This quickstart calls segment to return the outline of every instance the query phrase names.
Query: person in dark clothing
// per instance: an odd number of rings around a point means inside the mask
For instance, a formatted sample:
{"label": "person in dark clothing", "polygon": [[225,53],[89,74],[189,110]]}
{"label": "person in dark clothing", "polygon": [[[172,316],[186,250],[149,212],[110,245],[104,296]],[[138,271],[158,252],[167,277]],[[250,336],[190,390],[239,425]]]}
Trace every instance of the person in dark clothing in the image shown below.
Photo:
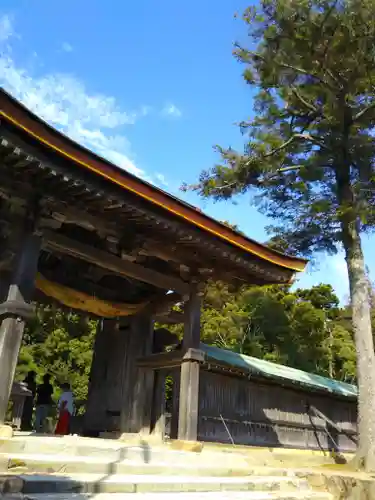
{"label": "person in dark clothing", "polygon": [[25,398],[22,416],[21,421],[21,431],[31,431],[33,427],[32,426],[32,422],[34,403],[36,392],[36,386],[35,375],[36,375],[34,371],[29,371],[24,381],[27,386],[28,390],[31,390],[32,396]]}
{"label": "person in dark clothing", "polygon": [[52,397],[53,392],[53,388],[50,382],[50,375],[46,374],[43,378],[43,384],[39,385],[37,389],[36,404],[36,408],[35,431],[39,432],[43,431],[46,418],[50,415],[53,402]]}

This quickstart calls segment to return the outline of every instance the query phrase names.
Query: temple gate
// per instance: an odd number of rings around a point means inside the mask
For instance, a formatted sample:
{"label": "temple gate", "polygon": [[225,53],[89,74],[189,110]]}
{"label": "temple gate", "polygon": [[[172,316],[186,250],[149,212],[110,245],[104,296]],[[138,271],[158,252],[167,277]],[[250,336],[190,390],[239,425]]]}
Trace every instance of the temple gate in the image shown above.
{"label": "temple gate", "polygon": [[[198,435],[199,382],[201,366],[205,356],[200,344],[200,319],[201,293],[207,280],[216,279],[238,286],[245,284],[289,283],[296,272],[304,270],[306,261],[281,254],[245,237],[174,197],[122,170],[72,141],[42,121],[5,92],[0,90],[0,277],[3,300],[0,308],[0,426],[4,421],[25,324],[33,314],[32,301],[55,302],[64,307],[102,318],[97,334],[85,424],[88,432],[115,430],[122,432],[160,432],[161,393],[166,369],[174,368],[179,421],[173,423],[181,440],[196,440]],[[149,364],[156,342],[153,326],[155,320],[185,323],[181,349],[162,354],[163,364],[156,372]],[[177,302],[183,306],[183,317],[170,310]]]}

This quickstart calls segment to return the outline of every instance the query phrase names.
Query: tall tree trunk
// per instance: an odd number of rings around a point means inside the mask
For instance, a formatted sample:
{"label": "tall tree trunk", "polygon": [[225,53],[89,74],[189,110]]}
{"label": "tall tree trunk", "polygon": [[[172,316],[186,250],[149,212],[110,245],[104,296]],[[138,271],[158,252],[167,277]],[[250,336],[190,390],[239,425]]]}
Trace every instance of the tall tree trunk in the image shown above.
{"label": "tall tree trunk", "polygon": [[351,221],[344,217],[342,221],[342,233],[348,271],[352,311],[352,318],[357,358],[358,400],[358,423],[359,439],[356,463],[369,471],[375,471],[375,361],[374,348],[371,324],[371,313],[369,297],[368,283],[359,231],[359,225],[357,221],[352,219]]}
{"label": "tall tree trunk", "polygon": [[352,125],[351,112],[346,106],[346,101],[342,98],[343,120],[341,151],[338,163],[339,168],[335,171],[341,228],[341,239],[344,247],[348,273],[352,313],[352,323],[356,350],[358,399],[358,444],[356,457],[353,463],[359,468],[363,468],[367,471],[375,471],[375,357],[372,331],[368,281],[360,236],[360,226],[356,196],[352,186],[350,174],[351,168],[351,157],[348,149],[350,128]]}

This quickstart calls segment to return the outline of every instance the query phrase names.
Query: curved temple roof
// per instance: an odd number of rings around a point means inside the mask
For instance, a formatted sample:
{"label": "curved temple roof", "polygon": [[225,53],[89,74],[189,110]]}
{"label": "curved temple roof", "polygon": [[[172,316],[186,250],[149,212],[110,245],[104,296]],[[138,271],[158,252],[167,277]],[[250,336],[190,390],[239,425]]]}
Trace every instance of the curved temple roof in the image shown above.
{"label": "curved temple roof", "polygon": [[308,262],[304,259],[284,255],[240,234],[223,224],[202,213],[201,211],[156,187],[123,170],[76,143],[47,124],[2,89],[0,89],[0,120],[7,122],[51,150],[74,163],[79,168],[84,168],[132,193],[207,233],[215,236],[223,241],[273,264],[290,270],[300,272],[304,270]]}

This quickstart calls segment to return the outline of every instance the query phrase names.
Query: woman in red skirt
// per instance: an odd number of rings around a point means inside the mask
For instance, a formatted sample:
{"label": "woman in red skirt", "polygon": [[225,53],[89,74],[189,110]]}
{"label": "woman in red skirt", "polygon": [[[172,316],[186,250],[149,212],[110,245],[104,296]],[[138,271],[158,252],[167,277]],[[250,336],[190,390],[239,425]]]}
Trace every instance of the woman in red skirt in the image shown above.
{"label": "woman in red skirt", "polygon": [[73,395],[70,388],[69,384],[65,384],[62,386],[63,392],[60,397],[58,405],[59,414],[59,418],[56,426],[55,433],[57,435],[68,435],[70,428],[70,420],[74,410]]}

